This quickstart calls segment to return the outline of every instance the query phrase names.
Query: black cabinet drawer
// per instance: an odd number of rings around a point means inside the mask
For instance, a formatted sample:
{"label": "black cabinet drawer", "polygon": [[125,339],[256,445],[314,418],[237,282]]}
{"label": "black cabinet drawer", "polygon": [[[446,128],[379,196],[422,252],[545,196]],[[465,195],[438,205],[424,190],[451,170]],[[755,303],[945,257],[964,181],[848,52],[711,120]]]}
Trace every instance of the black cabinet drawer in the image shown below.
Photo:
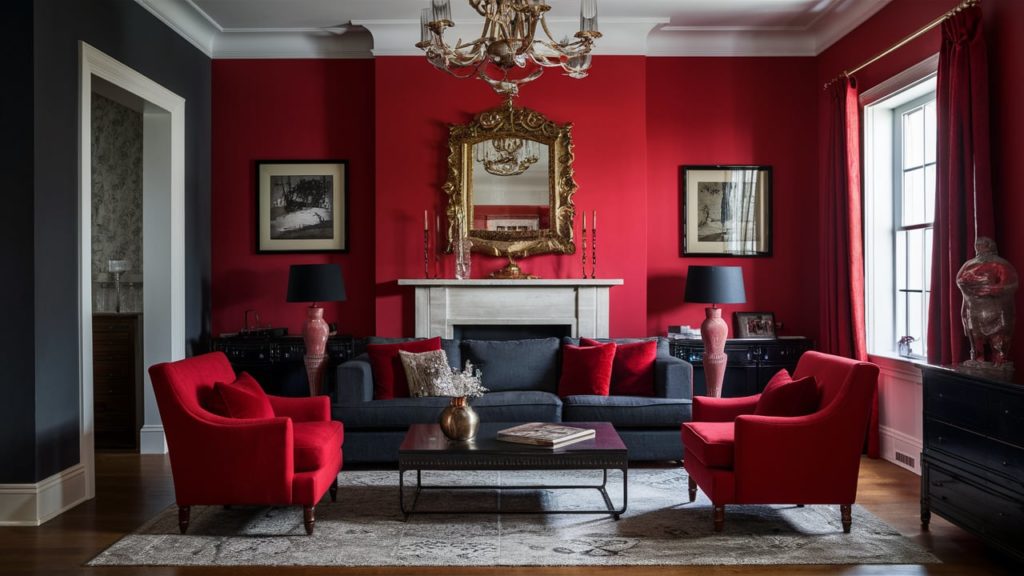
{"label": "black cabinet drawer", "polygon": [[1024,449],[950,425],[928,419],[925,426],[926,444],[928,450],[935,450],[964,460],[970,464],[983,467],[998,475],[1005,476],[1004,480],[1024,489]]}
{"label": "black cabinet drawer", "polygon": [[924,410],[927,417],[984,433],[990,431],[991,417],[988,407],[986,389],[976,386],[967,386],[956,380],[944,378],[931,378],[926,381],[927,390],[924,395]]}
{"label": "black cabinet drawer", "polygon": [[1024,387],[1016,390],[1005,390],[991,389],[987,390],[987,400],[990,412],[994,415],[991,426],[993,436],[1007,442],[1024,445]]}
{"label": "black cabinet drawer", "polygon": [[929,503],[932,511],[950,519],[981,536],[1019,553],[1022,549],[1021,536],[1021,526],[1024,521],[1024,499],[996,490],[990,485],[968,474],[939,466],[928,461],[926,474]]}

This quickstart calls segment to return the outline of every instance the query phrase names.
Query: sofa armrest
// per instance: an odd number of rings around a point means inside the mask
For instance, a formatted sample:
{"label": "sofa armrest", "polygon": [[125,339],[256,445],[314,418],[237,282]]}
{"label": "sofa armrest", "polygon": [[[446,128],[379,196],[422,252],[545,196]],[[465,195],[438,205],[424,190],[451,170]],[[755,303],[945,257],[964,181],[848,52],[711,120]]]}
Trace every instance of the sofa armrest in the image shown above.
{"label": "sofa armrest", "polygon": [[333,404],[356,404],[371,401],[373,397],[373,382],[371,366],[368,355],[363,354],[339,365],[336,370],[335,386],[330,395]]}
{"label": "sofa armrest", "polygon": [[694,398],[692,414],[694,422],[730,422],[742,415],[753,414],[761,394],[751,396],[731,398],[721,398],[701,396]]}
{"label": "sofa armrest", "polygon": [[326,396],[306,397],[287,397],[267,395],[276,416],[291,418],[295,422],[313,422],[330,420],[330,407],[329,400]]}
{"label": "sofa armrest", "polygon": [[655,361],[655,380],[654,387],[655,396],[664,398],[685,399],[692,399],[692,378],[693,370],[691,364],[681,359],[670,356],[658,356]]}

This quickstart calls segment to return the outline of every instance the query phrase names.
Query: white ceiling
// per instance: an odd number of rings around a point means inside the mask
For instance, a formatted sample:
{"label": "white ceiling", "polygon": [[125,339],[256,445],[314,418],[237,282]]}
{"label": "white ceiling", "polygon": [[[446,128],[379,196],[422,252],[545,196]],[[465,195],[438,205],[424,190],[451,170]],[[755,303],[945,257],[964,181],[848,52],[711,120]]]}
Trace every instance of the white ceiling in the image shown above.
{"label": "white ceiling", "polygon": [[[741,56],[815,56],[887,4],[891,0],[598,0],[600,25],[604,36],[597,44],[596,54],[617,54]],[[430,0],[135,0],[213,58],[252,57],[370,57],[374,55],[420,54],[413,44],[419,40],[418,15]],[[578,24],[579,0],[548,0],[552,8],[547,17],[556,35],[570,33]],[[463,38],[477,37],[481,21],[465,0],[451,0],[456,27],[448,33]]]}

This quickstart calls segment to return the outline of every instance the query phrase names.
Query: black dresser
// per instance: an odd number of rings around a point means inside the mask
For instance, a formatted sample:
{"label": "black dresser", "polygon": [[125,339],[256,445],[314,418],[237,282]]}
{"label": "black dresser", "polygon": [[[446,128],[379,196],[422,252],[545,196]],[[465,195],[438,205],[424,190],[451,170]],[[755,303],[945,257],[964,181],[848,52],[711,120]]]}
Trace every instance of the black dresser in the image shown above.
{"label": "black dresser", "polygon": [[94,417],[94,444],[96,450],[137,450],[142,419],[142,315],[135,313],[94,313],[93,318],[93,395]]}
{"label": "black dresser", "polygon": [[923,370],[924,440],[922,459],[921,516],[922,527],[926,529],[932,512],[942,517],[1015,556],[1019,560],[1024,560],[1024,385],[961,373],[942,367],[924,366]]}
{"label": "black dresser", "polygon": [[[757,394],[762,391],[770,378],[781,369],[794,370],[800,356],[806,351],[812,349],[812,340],[802,337],[775,339],[730,339],[726,341],[725,351],[728,358],[722,393],[722,397],[739,397]],[[692,364],[694,372],[693,395],[707,395],[703,365],[704,345],[702,340],[688,340],[674,339],[669,341],[671,354]]]}
{"label": "black dresser", "polygon": [[[235,336],[214,338],[212,344],[212,350],[225,352],[236,373],[245,371],[252,375],[269,394],[284,396],[309,396],[309,388],[303,359],[305,348],[302,336]],[[332,390],[334,375],[334,368],[362,351],[365,346],[362,341],[349,336],[330,336],[327,343],[328,362],[325,370],[322,391]]]}

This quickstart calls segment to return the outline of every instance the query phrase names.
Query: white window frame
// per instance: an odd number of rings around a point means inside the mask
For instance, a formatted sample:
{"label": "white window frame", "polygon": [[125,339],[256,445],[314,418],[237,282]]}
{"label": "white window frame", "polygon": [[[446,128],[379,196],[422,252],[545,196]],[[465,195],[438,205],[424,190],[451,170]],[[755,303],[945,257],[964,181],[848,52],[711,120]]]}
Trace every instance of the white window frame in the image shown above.
{"label": "white window frame", "polygon": [[[894,120],[897,109],[935,90],[938,54],[920,63],[861,94],[860,103],[864,107],[863,124],[865,302],[867,349],[870,355],[898,358],[896,326],[895,217],[894,178],[903,161],[896,159]],[[913,349],[915,356],[922,350],[920,342]]]}

